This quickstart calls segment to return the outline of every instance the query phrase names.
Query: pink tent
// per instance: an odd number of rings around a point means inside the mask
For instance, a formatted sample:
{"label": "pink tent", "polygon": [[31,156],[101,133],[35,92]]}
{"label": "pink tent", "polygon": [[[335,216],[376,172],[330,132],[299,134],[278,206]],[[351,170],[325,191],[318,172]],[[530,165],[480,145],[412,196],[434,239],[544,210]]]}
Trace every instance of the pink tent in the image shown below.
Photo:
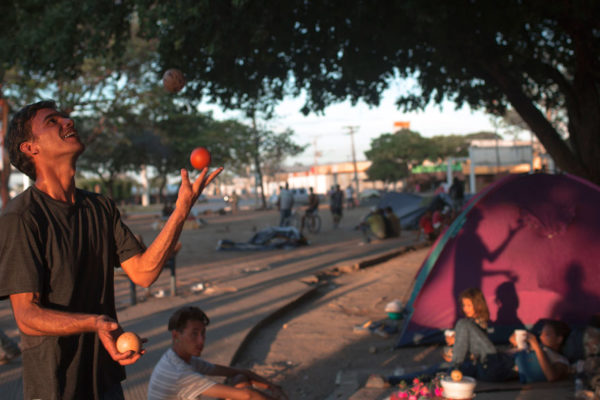
{"label": "pink tent", "polygon": [[534,174],[530,175],[511,175],[486,188],[469,202],[454,222],[436,242],[418,274],[407,309],[409,315],[399,344],[420,343],[441,339],[440,330],[452,327],[460,314],[456,299],[460,292],[469,287],[481,287],[487,301],[497,340],[505,340],[508,332],[518,326],[530,326],[541,318],[557,318],[574,325],[584,325],[592,314],[600,311],[600,187],[582,179],[569,175]]}

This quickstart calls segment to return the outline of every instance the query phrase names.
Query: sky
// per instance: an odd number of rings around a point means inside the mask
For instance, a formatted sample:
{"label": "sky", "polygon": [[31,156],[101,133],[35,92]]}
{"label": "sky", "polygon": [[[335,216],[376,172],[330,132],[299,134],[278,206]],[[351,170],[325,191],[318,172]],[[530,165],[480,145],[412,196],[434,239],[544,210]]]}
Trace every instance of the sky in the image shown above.
{"label": "sky", "polygon": [[[290,128],[295,132],[294,139],[298,144],[308,145],[304,153],[286,160],[285,165],[301,164],[308,165],[315,165],[315,146],[320,155],[316,158],[317,164],[352,161],[352,148],[349,127],[353,127],[355,132],[354,137],[356,156],[357,161],[366,160],[364,152],[370,148],[371,140],[385,133],[395,132],[394,121],[410,121],[410,129],[426,137],[449,134],[467,134],[482,131],[494,131],[490,116],[480,111],[473,111],[466,107],[456,111],[453,103],[444,103],[442,111],[438,106],[429,106],[425,111],[405,113],[397,109],[394,102],[402,86],[395,86],[385,92],[379,107],[370,108],[362,102],[353,107],[349,101],[329,106],[323,115],[310,114],[306,117],[299,111],[304,103],[302,98],[284,100],[276,109],[276,117],[268,123],[269,128],[277,132]],[[238,112],[223,112],[214,105],[204,105],[199,108],[203,111],[212,111],[215,119],[238,118],[242,115]]]}

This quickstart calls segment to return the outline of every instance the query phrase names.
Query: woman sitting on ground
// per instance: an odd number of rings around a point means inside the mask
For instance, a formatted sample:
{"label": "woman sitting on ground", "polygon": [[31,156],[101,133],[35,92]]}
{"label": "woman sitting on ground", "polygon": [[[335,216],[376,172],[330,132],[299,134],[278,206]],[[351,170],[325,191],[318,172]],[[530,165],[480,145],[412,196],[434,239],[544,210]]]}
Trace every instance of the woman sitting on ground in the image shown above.
{"label": "woman sitting on ground", "polygon": [[489,319],[489,311],[483,294],[479,288],[470,288],[462,292],[458,298],[466,318],[462,318],[457,321],[454,328],[454,337],[447,337],[448,344],[453,346],[452,351],[445,354],[444,358],[465,374],[486,381],[503,381],[512,376],[512,370],[513,362],[511,357],[503,353],[498,353],[494,345],[488,337],[487,330]]}
{"label": "woman sitting on ground", "polygon": [[[553,382],[564,378],[568,375],[569,369],[569,362],[567,358],[561,354],[561,349],[570,332],[569,326],[565,323],[561,321],[548,319],[543,321],[542,329],[540,334],[539,339],[531,332],[527,332],[527,342],[529,345],[529,349],[520,351],[515,354],[515,362],[518,368],[520,380],[524,383],[546,381]],[[515,333],[508,339],[516,347]]]}

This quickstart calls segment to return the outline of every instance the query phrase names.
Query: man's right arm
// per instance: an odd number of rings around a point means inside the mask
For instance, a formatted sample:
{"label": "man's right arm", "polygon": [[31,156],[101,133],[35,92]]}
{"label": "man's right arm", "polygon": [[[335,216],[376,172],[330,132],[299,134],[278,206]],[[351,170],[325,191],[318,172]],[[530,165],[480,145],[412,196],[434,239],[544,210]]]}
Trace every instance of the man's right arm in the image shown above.
{"label": "man's right arm", "polygon": [[21,331],[26,334],[32,336],[57,336],[77,334],[85,332],[93,332],[97,330],[97,324],[103,325],[105,329],[114,330],[118,328],[117,322],[102,321],[99,315],[70,313],[41,307],[39,299],[39,293],[20,293],[10,295],[11,302],[15,319]]}
{"label": "man's right arm", "polygon": [[39,293],[27,292],[23,293],[11,294],[10,299],[15,320],[21,332],[31,336],[65,336],[89,332],[96,332],[106,349],[114,360],[124,365],[133,363],[138,360],[141,354],[132,354],[132,352],[121,353],[117,352],[115,341],[121,330],[117,322],[105,315],[99,315],[67,312],[41,307]]}

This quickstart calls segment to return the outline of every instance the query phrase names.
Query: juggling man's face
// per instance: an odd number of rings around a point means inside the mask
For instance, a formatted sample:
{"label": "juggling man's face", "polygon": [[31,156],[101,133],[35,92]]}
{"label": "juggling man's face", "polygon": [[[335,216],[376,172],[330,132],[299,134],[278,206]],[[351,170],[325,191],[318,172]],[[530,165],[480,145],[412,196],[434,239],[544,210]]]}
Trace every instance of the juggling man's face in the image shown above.
{"label": "juggling man's face", "polygon": [[63,157],[71,157],[79,155],[85,148],[74,126],[73,120],[64,114],[52,108],[45,108],[37,111],[35,115],[31,120],[31,124],[32,140],[22,143],[20,149],[34,159],[37,166],[40,162],[45,162],[51,165],[59,160]]}

